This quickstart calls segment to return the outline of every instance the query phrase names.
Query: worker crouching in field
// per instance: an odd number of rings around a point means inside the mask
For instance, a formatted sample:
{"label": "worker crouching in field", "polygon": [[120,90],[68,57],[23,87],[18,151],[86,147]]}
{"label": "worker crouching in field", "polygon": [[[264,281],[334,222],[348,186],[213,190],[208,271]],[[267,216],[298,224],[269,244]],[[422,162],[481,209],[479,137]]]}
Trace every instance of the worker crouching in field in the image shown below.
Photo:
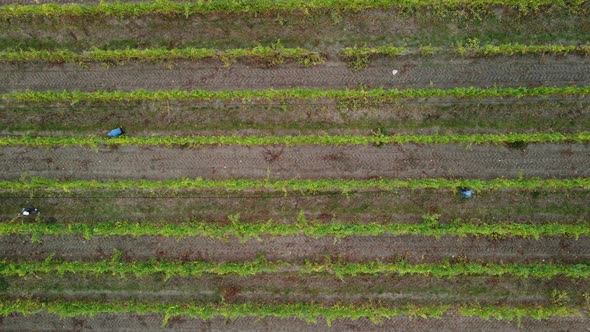
{"label": "worker crouching in field", "polygon": [[116,128],[112,130],[106,135],[111,138],[115,138],[120,136],[124,134],[125,133],[122,128]]}
{"label": "worker crouching in field", "polygon": [[462,197],[467,199],[472,198],[472,197],[474,194],[474,190],[471,189],[466,187],[460,187],[459,190],[461,194]]}
{"label": "worker crouching in field", "polygon": [[40,211],[40,210],[32,206],[28,206],[28,207],[22,209],[21,214],[24,216],[34,215],[41,212]]}

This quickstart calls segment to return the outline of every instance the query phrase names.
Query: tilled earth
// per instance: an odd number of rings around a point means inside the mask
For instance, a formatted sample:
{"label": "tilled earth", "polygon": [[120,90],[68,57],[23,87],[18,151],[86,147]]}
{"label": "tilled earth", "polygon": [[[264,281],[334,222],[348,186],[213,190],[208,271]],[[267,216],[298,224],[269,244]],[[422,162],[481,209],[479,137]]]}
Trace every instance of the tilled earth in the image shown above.
{"label": "tilled earth", "polygon": [[40,243],[32,243],[30,237],[15,235],[0,237],[0,247],[7,259],[17,259],[28,258],[36,260],[42,260],[55,253],[57,258],[72,260],[95,260],[106,259],[112,256],[115,250],[121,250],[129,259],[146,260],[155,257],[170,259],[177,259],[225,261],[242,261],[253,260],[262,255],[270,260],[299,261],[329,256],[355,262],[370,260],[406,257],[413,262],[437,262],[453,256],[465,256],[470,259],[497,262],[565,262],[569,263],[584,262],[590,258],[590,242],[588,237],[573,238],[559,237],[545,238],[541,240],[517,238],[500,239],[448,236],[437,238],[422,236],[354,236],[336,240],[330,237],[324,237],[315,239],[304,236],[262,237],[263,241],[251,240],[243,243],[235,239],[221,240],[199,237],[192,237],[180,240],[173,238],[146,236],[134,238],[130,236],[94,237],[88,241],[79,236],[43,236]]}
{"label": "tilled earth", "polygon": [[[391,10],[269,15],[204,14],[187,17],[80,17],[11,19],[0,22],[0,48],[81,49],[95,48],[160,47],[170,49],[187,46],[223,49],[268,45],[280,39],[285,47],[303,47],[320,52],[327,62],[313,67],[291,62],[271,66],[263,61],[242,59],[228,67],[215,60],[191,61],[64,64],[36,62],[0,63],[0,93],[56,90],[117,91],[193,89],[228,90],[307,88],[329,89],[590,86],[590,59],[577,55],[525,55],[482,57],[451,55],[454,46],[464,43],[585,44],[588,32],[588,18],[578,13],[555,10],[532,16],[496,7],[477,21],[467,13],[441,20],[438,12],[419,15]],[[130,135],[201,135],[394,134],[546,132],[583,132],[589,123],[588,96],[551,96],[547,97],[437,98],[351,103],[340,100],[227,100],[90,103],[86,102],[20,102],[4,98],[0,101],[0,135],[62,135],[102,134],[105,129],[123,125]],[[533,177],[557,180],[590,176],[590,147],[582,143],[517,144],[502,145],[412,144],[373,146],[144,146],[52,147],[0,146],[0,180],[26,181],[31,175],[63,180],[158,180],[202,177],[208,179],[320,179],[421,178],[484,179]],[[229,215],[240,214],[240,222],[253,223],[271,219],[278,223],[294,223],[301,212],[317,222],[421,222],[425,214],[439,214],[443,223],[459,218],[475,223],[588,224],[590,191],[586,188],[540,190],[513,189],[480,191],[470,200],[462,199],[454,189],[426,189],[302,192],[202,190],[96,190],[0,192],[0,219],[4,222],[87,222],[128,220],[140,223],[173,223],[193,220],[227,225]],[[166,278],[161,273],[142,277],[111,275],[42,274],[0,277],[0,298],[8,300],[35,298],[41,301],[142,301],[172,304],[278,304],[299,302],[324,304],[439,305],[575,306],[587,310],[589,281],[558,276],[549,279],[478,276],[441,279],[424,276],[362,275],[340,279],[330,273],[301,274],[293,267],[274,273],[261,273],[253,276],[211,275]],[[41,261],[49,257],[71,261],[103,261],[121,250],[123,262],[154,260],[245,262],[261,257],[303,265],[306,260],[354,262],[408,260],[413,263],[466,262],[583,264],[590,261],[590,238],[562,236],[531,238],[392,236],[353,236],[345,238],[293,236],[273,237],[262,235],[260,240],[215,239],[198,236],[180,239],[158,236],[128,237],[41,236],[39,243],[24,235],[0,236],[0,260]],[[573,317],[503,320],[459,316],[454,309],[440,318],[398,317],[376,324],[366,319],[336,321],[248,317],[236,319],[176,317],[162,327],[163,314],[103,314],[65,318],[41,312],[27,316],[12,314],[0,319],[1,331],[402,331],[587,331],[588,313]],[[430,46],[446,49],[441,54],[371,57],[367,67],[357,71],[340,55],[341,47],[388,45]],[[14,218],[29,203],[43,209],[40,220]],[[0,4],[41,4],[47,0],[0,0]]]}
{"label": "tilled earth", "polygon": [[582,317],[554,318],[542,321],[524,317],[518,325],[516,321],[498,320],[485,320],[480,318],[447,316],[437,319],[408,318],[404,317],[388,319],[377,325],[365,318],[357,320],[344,319],[333,321],[329,326],[322,318],[316,323],[307,323],[303,320],[268,318],[263,319],[255,317],[227,320],[223,318],[217,318],[207,321],[195,319],[181,318],[171,319],[165,327],[161,326],[164,315],[147,315],[125,314],[114,315],[100,314],[90,318],[79,318],[61,319],[54,315],[44,314],[37,314],[30,316],[13,316],[4,318],[3,323],[7,331],[40,330],[83,330],[106,331],[120,330],[125,331],[193,331],[197,330],[212,331],[324,331],[332,330],[345,331],[428,331],[436,332],[445,331],[451,332],[456,331],[543,331],[550,332],[558,330],[573,331],[583,331],[587,326],[587,318]]}
{"label": "tilled earth", "polygon": [[305,179],[324,178],[347,178],[364,179],[380,177],[389,178],[471,178],[485,179],[528,177],[555,178],[586,177],[590,175],[590,147],[585,144],[530,144],[523,149],[496,145],[472,145],[460,144],[426,145],[403,144],[378,146],[208,146],[193,148],[139,147],[135,146],[103,147],[97,151],[91,148],[77,147],[36,148],[22,147],[0,147],[0,166],[3,170],[0,179],[17,180],[23,174],[53,178],[71,178],[91,180],[128,179],[143,179],[160,180],[185,177],[218,179],[239,178]]}
{"label": "tilled earth", "polygon": [[354,103],[325,98],[321,99],[253,100],[196,100],[182,101],[174,100],[147,102],[134,101],[108,102],[78,102],[32,103],[1,100],[0,134],[30,134],[30,128],[37,128],[36,135],[70,136],[74,130],[77,135],[85,134],[104,135],[106,128],[115,127],[125,123],[125,129],[137,136],[151,136],[155,131],[162,135],[224,135],[230,130],[237,135],[287,135],[327,133],[334,134],[369,135],[379,130],[387,134],[477,133],[541,132],[567,132],[582,131],[590,126],[590,98],[581,96],[568,97],[556,96],[503,98],[444,98],[396,99],[387,101],[363,100]]}
{"label": "tilled earth", "polygon": [[473,200],[462,200],[454,190],[402,189],[391,191],[370,190],[350,192],[345,195],[338,191],[317,192],[313,194],[297,192],[230,192],[223,190],[168,190],[111,192],[107,190],[75,190],[70,192],[48,191],[33,191],[21,193],[2,193],[0,197],[5,204],[0,205],[0,217],[7,222],[16,216],[14,206],[24,206],[31,204],[44,207],[43,214],[45,218],[61,222],[85,222],[125,220],[147,223],[168,223],[192,220],[226,223],[229,215],[239,214],[242,222],[257,222],[271,219],[276,222],[291,223],[296,221],[300,212],[304,212],[308,220],[327,222],[334,220],[349,222],[421,222],[425,212],[441,214],[441,221],[450,221],[459,218],[468,221],[538,223],[575,223],[585,221],[590,215],[587,202],[590,194],[587,190],[520,190],[510,189],[478,192]]}
{"label": "tilled earth", "polygon": [[270,68],[237,64],[227,68],[220,65],[214,66],[210,63],[195,63],[179,61],[171,68],[161,64],[130,64],[108,67],[99,64],[82,67],[74,64],[53,65],[41,64],[0,64],[0,92],[15,92],[27,90],[81,90],[86,91],[114,89],[124,91],[143,89],[152,90],[191,89],[225,90],[257,89],[314,88],[336,89],[365,87],[372,88],[445,88],[470,86],[483,87],[503,86],[508,87],[550,85],[555,86],[590,85],[589,59],[581,57],[568,56],[562,59],[550,59],[543,61],[533,58],[506,59],[500,58],[468,59],[457,58],[431,59],[383,59],[372,62],[370,67],[354,73],[344,62],[331,61],[319,66],[308,67],[298,64],[287,64]]}

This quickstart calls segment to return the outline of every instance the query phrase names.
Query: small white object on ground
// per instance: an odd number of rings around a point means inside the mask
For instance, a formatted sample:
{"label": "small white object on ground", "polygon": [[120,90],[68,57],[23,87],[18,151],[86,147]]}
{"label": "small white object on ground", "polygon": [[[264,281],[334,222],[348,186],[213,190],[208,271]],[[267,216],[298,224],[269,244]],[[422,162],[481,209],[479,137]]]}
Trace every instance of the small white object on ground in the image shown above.
{"label": "small white object on ground", "polygon": [[22,214],[26,216],[30,215],[29,214],[29,212],[27,211],[23,211]]}
{"label": "small white object on ground", "polygon": [[396,69],[392,70],[392,74],[395,76],[398,72],[398,70],[394,70]]}

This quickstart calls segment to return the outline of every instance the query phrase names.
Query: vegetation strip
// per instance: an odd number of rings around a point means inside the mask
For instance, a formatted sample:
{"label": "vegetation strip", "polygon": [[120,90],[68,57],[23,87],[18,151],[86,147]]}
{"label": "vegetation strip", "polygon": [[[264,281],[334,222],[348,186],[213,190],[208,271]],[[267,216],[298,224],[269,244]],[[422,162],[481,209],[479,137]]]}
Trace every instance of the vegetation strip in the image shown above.
{"label": "vegetation strip", "polygon": [[515,307],[509,306],[482,306],[478,304],[466,304],[454,306],[444,305],[430,305],[426,306],[408,305],[392,308],[373,303],[359,304],[337,304],[333,306],[325,306],[317,304],[297,303],[270,305],[246,303],[242,304],[211,304],[202,306],[180,303],[176,304],[129,302],[113,302],[49,301],[39,301],[27,299],[0,300],[0,316],[6,316],[14,314],[31,315],[44,311],[51,314],[56,314],[63,318],[82,316],[94,316],[98,314],[159,314],[164,316],[162,326],[165,326],[170,319],[176,317],[186,317],[209,320],[219,316],[229,319],[234,319],[248,317],[256,317],[262,319],[271,317],[278,318],[295,318],[304,320],[310,323],[316,323],[319,318],[324,318],[328,324],[337,319],[351,319],[355,320],[365,317],[378,324],[387,319],[397,317],[421,318],[426,319],[430,318],[437,319],[446,314],[468,317],[477,317],[488,320],[493,318],[499,320],[517,320],[519,324],[522,318],[529,317],[538,320],[560,317],[582,316],[582,309],[573,307],[561,306],[544,307],[540,306]]}
{"label": "vegetation strip", "polygon": [[368,67],[371,57],[378,56],[383,56],[394,57],[402,55],[415,55],[430,56],[436,54],[445,54],[476,57],[481,56],[487,57],[492,56],[504,56],[542,54],[540,55],[549,54],[560,55],[575,54],[587,56],[590,55],[590,45],[561,45],[557,44],[541,45],[526,45],[515,43],[496,45],[486,45],[480,46],[478,40],[470,40],[471,43],[465,46],[461,42],[452,48],[445,48],[428,46],[424,46],[417,49],[411,49],[389,45],[373,47],[351,47],[340,49],[340,56],[347,61],[353,70],[361,70]]}
{"label": "vegetation strip", "polygon": [[308,222],[301,211],[296,223],[290,224],[276,223],[271,220],[255,223],[241,223],[238,215],[229,216],[231,223],[223,225],[195,221],[177,224],[163,223],[141,223],[124,221],[89,223],[63,223],[21,222],[0,223],[0,236],[15,235],[30,235],[33,242],[40,241],[43,235],[65,236],[82,234],[87,241],[96,236],[161,236],[182,239],[187,237],[202,236],[218,239],[228,239],[233,236],[244,242],[253,239],[262,240],[261,236],[285,236],[304,235],[316,238],[331,236],[337,238],[343,238],[353,236],[406,235],[435,236],[484,236],[494,238],[516,237],[535,238],[554,236],[571,236],[577,239],[581,236],[590,236],[590,223],[572,225],[566,224],[546,224],[538,225],[514,223],[474,224],[457,219],[451,223],[441,223],[438,219],[438,215],[426,215],[423,222],[419,224],[391,223],[386,224],[372,223],[346,223],[334,221],[327,223],[313,220]]}
{"label": "vegetation strip", "polygon": [[534,45],[528,45],[517,43],[510,43],[506,44],[494,45],[490,44],[484,45],[464,46],[460,44],[453,48],[445,48],[428,46],[424,46],[417,49],[411,49],[389,45],[373,47],[348,47],[340,50],[341,55],[346,58],[351,57],[382,55],[394,57],[398,55],[413,54],[427,55],[440,54],[452,54],[478,56],[510,55],[541,54],[557,54],[566,55],[572,53],[584,55],[590,55],[590,45],[566,45],[556,44]]}
{"label": "vegetation strip", "polygon": [[[39,61],[53,63],[89,63],[94,62],[117,63],[123,63],[131,61],[150,62],[181,60],[196,61],[206,59],[214,59],[222,61],[226,66],[233,64],[240,58],[250,58],[274,65],[283,63],[287,60],[295,61],[308,65],[322,64],[325,60],[319,53],[300,48],[285,48],[278,42],[269,46],[260,45],[249,49],[237,49],[221,50],[202,48],[192,48],[168,49],[164,48],[144,49],[135,49],[131,48],[114,50],[93,49],[79,53],[65,49],[57,50],[12,50],[0,51],[0,62],[22,62]],[[531,54],[555,54],[564,55],[571,54],[590,55],[590,45],[526,45],[515,43],[510,44],[475,46],[465,46],[461,44],[449,49],[426,46],[416,49],[410,49],[403,47],[388,46],[368,47],[348,47],[340,50],[340,56],[350,62],[356,70],[368,67],[369,58],[378,55],[394,57],[400,55],[417,55],[452,54],[472,56],[491,56],[502,55],[507,56]]]}
{"label": "vegetation strip", "polygon": [[85,180],[58,180],[39,177],[24,177],[19,181],[0,181],[0,190],[11,192],[27,190],[56,190],[63,191],[95,189],[120,190],[137,189],[143,190],[164,189],[172,190],[185,189],[220,189],[229,191],[264,190],[282,191],[286,193],[290,191],[312,192],[323,191],[340,191],[344,193],[355,190],[393,190],[402,188],[419,189],[454,189],[462,187],[467,187],[477,190],[522,189],[571,189],[575,188],[590,189],[590,178],[549,179],[525,178],[506,179],[502,178],[490,180],[429,178],[419,179],[380,179],[358,180],[330,179],[297,179],[283,180],[249,179],[212,180],[199,178],[191,179],[176,179],[160,181],[146,180],[129,180],[107,181]]}
{"label": "vegetation strip", "polygon": [[289,60],[298,62],[308,65],[316,65],[324,62],[324,58],[318,53],[299,48],[284,48],[279,43],[269,46],[259,46],[249,49],[232,49],[221,51],[213,49],[196,48],[170,49],[161,48],[153,49],[139,49],[105,50],[96,49],[80,53],[64,50],[49,51],[43,50],[0,51],[0,62],[12,62],[41,61],[55,63],[113,62],[118,63],[132,61],[151,62],[175,60],[191,60],[216,59],[221,61],[228,66],[234,63],[240,58],[248,58],[263,61],[270,64],[277,65]]}
{"label": "vegetation strip", "polygon": [[493,98],[516,97],[514,98],[559,95],[584,96],[590,95],[590,86],[577,87],[571,86],[567,87],[539,87],[529,88],[525,87],[511,88],[480,88],[472,87],[445,89],[410,89],[400,90],[396,89],[346,90],[292,89],[276,90],[272,89],[254,90],[227,90],[223,91],[201,90],[191,90],[147,91],[141,90],[129,92],[115,91],[98,91],[92,92],[70,91],[31,91],[3,94],[2,99],[7,101],[44,103],[53,102],[112,102],[190,100],[240,100],[244,101],[262,99],[273,100],[333,98],[344,101],[350,100],[371,101],[375,102],[402,99],[410,99],[440,97],[471,98]]}
{"label": "vegetation strip", "polygon": [[136,145],[163,145],[168,146],[179,145],[190,146],[213,145],[237,145],[244,146],[267,145],[332,145],[403,144],[407,143],[420,144],[449,144],[454,143],[477,144],[496,144],[521,142],[526,143],[549,143],[572,142],[584,143],[590,141],[590,131],[570,134],[554,133],[537,133],[481,134],[422,135],[394,135],[390,136],[382,135],[365,136],[337,135],[260,136],[149,136],[133,137],[125,136],[115,139],[109,139],[98,136],[69,136],[65,137],[51,136],[36,137],[24,136],[0,137],[0,146],[82,146],[115,145],[119,146]]}
{"label": "vegetation strip", "polygon": [[533,12],[537,12],[542,8],[551,8],[575,11],[583,11],[585,2],[581,0],[570,1],[564,0],[417,0],[408,1],[404,0],[283,0],[279,1],[271,0],[246,1],[224,0],[188,2],[179,2],[162,0],[129,3],[121,2],[102,2],[98,4],[57,4],[25,5],[11,4],[0,7],[0,18],[4,19],[33,17],[37,16],[55,18],[63,16],[95,16],[134,17],[145,15],[189,16],[217,12],[255,15],[261,13],[269,14],[294,11],[308,13],[315,11],[335,10],[342,11],[358,11],[370,9],[382,9],[395,8],[401,11],[410,13],[424,9],[432,9],[443,15],[447,11],[461,10],[464,14],[471,13],[483,14],[498,6],[510,8],[516,11],[522,16]]}
{"label": "vegetation strip", "polygon": [[517,277],[526,278],[530,277],[548,279],[559,275],[578,279],[590,277],[590,265],[581,263],[569,265],[557,264],[538,264],[451,263],[447,261],[439,263],[412,264],[404,260],[393,262],[374,261],[357,263],[339,262],[334,262],[327,258],[322,262],[315,262],[307,261],[302,266],[281,261],[268,261],[263,257],[247,262],[176,261],[153,260],[140,262],[121,262],[121,252],[116,252],[112,259],[96,262],[66,261],[55,262],[51,256],[41,262],[13,262],[4,260],[0,262],[0,275],[21,277],[43,273],[48,274],[56,274],[74,273],[99,275],[104,274],[118,275],[122,278],[131,275],[138,277],[156,274],[166,274],[166,280],[174,276],[193,277],[209,274],[221,275],[236,274],[242,276],[248,276],[264,273],[296,272],[301,274],[320,273],[326,273],[333,274],[339,278],[352,277],[359,275],[394,274],[402,276],[407,275],[417,275],[429,277],[448,278],[463,276],[493,276],[512,275]]}

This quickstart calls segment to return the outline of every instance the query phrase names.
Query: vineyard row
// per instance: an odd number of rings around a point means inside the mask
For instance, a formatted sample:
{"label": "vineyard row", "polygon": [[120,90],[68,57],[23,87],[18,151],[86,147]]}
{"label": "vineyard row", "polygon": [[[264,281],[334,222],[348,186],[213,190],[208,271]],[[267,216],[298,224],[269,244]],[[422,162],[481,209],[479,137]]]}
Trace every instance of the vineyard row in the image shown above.
{"label": "vineyard row", "polygon": [[88,102],[115,102],[189,100],[201,100],[205,101],[218,100],[240,100],[244,102],[258,100],[286,101],[292,99],[321,99],[326,98],[335,99],[341,102],[379,103],[404,99],[433,98],[443,98],[447,97],[458,98],[511,98],[557,96],[571,96],[584,97],[590,95],[590,86],[569,86],[565,87],[546,87],[488,88],[464,87],[459,88],[443,89],[426,88],[420,89],[408,89],[332,90],[298,88],[278,90],[272,89],[250,90],[223,90],[219,91],[207,90],[182,90],[150,91],[140,90],[128,92],[118,91],[95,91],[91,92],[73,91],[29,91],[3,94],[1,99],[7,102],[27,102],[40,103],[63,102],[67,103]]}
{"label": "vineyard row", "polygon": [[254,223],[240,222],[239,215],[229,216],[231,223],[222,225],[196,221],[181,223],[142,223],[123,221],[88,223],[69,223],[19,222],[15,221],[0,223],[0,236],[17,235],[30,235],[33,242],[39,242],[44,235],[60,236],[81,235],[88,240],[95,236],[131,236],[135,237],[146,236],[160,236],[180,239],[198,236],[224,240],[234,237],[243,242],[253,239],[262,241],[263,237],[276,236],[290,236],[303,235],[315,238],[326,237],[344,238],[353,236],[408,235],[431,236],[482,236],[496,239],[501,238],[518,237],[538,239],[542,237],[559,236],[573,237],[577,239],[581,236],[590,236],[590,226],[587,222],[576,224],[562,224],[482,223],[464,222],[458,219],[450,223],[441,223],[435,215],[426,215],[423,222],[414,224],[400,223],[348,223],[333,221],[326,223],[314,220],[307,220],[301,212],[296,223],[287,224],[278,223],[271,220]]}
{"label": "vineyard row", "polygon": [[332,274],[341,279],[361,275],[395,274],[400,276],[415,275],[426,277],[449,278],[464,276],[497,276],[510,275],[521,278],[531,278],[548,279],[558,276],[562,276],[575,279],[586,279],[590,277],[590,265],[582,263],[567,265],[561,264],[539,263],[522,264],[518,263],[505,264],[485,263],[453,263],[449,262],[412,264],[404,260],[399,260],[392,262],[372,261],[359,263],[335,261],[327,257],[322,261],[307,261],[303,264],[297,264],[281,261],[269,261],[262,257],[246,262],[235,262],[152,260],[139,262],[121,262],[121,251],[116,251],[111,260],[92,262],[70,261],[55,261],[52,255],[40,262],[13,262],[5,260],[0,262],[0,275],[25,277],[29,275],[50,274],[62,275],[66,273],[100,275],[108,274],[117,275],[123,278],[130,276],[140,277],[157,274],[164,274],[167,280],[172,277],[197,277],[205,274],[222,275],[235,274],[241,276],[248,276],[265,273],[295,272],[302,274],[323,273]]}
{"label": "vineyard row", "polygon": [[176,179],[159,181],[147,180],[129,180],[107,181],[85,180],[59,180],[37,177],[24,177],[19,181],[0,181],[0,191],[15,192],[29,190],[62,191],[96,189],[119,190],[138,189],[142,190],[163,189],[173,190],[186,189],[219,189],[229,191],[260,190],[281,191],[288,195],[289,191],[308,193],[323,191],[339,191],[345,194],[350,191],[363,190],[393,190],[402,188],[421,189],[444,189],[455,190],[461,187],[467,187],[477,190],[525,189],[533,190],[538,189],[571,189],[575,188],[590,189],[590,178],[549,179],[529,178],[522,178],[508,179],[500,178],[491,180],[465,179],[428,178],[420,179],[380,179],[358,180],[332,179],[296,179],[282,180],[244,179],[212,180],[199,178],[191,179]]}
{"label": "vineyard row", "polygon": [[99,17],[103,16],[124,18],[151,15],[178,16],[185,17],[216,12],[256,16],[262,14],[270,15],[295,11],[308,15],[320,11],[358,11],[372,9],[385,9],[394,8],[404,13],[411,14],[419,10],[434,10],[437,15],[447,15],[451,12],[470,13],[481,15],[491,12],[493,8],[501,6],[514,10],[523,16],[545,10],[565,10],[573,12],[585,11],[584,1],[580,0],[571,1],[565,0],[414,0],[286,0],[279,1],[271,0],[246,1],[224,0],[188,2],[158,0],[142,2],[101,2],[97,4],[82,4],[78,3],[64,4],[23,5],[13,4],[0,7],[0,18],[5,19],[40,17],[58,18],[63,16],[78,17]]}
{"label": "vineyard row", "polygon": [[3,300],[0,304],[0,316],[6,316],[14,314],[33,315],[42,311],[62,317],[93,316],[100,314],[159,314],[164,316],[162,325],[165,326],[170,319],[176,317],[188,317],[209,320],[219,316],[229,319],[234,319],[252,316],[262,319],[270,317],[281,318],[296,318],[304,320],[310,323],[315,323],[320,318],[324,318],[329,325],[334,320],[346,318],[356,320],[362,318],[367,318],[377,325],[387,319],[397,317],[424,318],[440,318],[444,315],[457,315],[467,317],[478,317],[483,319],[512,320],[517,320],[519,325],[522,318],[530,317],[537,320],[548,319],[554,317],[578,317],[583,315],[582,309],[573,307],[559,306],[546,307],[536,306],[520,307],[498,306],[483,306],[476,304],[468,304],[455,306],[443,305],[432,305],[428,306],[408,305],[395,308],[385,307],[375,304],[340,304],[332,306],[300,303],[271,305],[253,304],[223,304],[199,306],[192,304],[177,304],[126,302],[112,302],[108,303],[63,301]]}
{"label": "vineyard row", "polygon": [[590,132],[579,132],[577,133],[519,133],[497,134],[462,134],[440,135],[375,135],[369,136],[343,135],[253,136],[126,136],[115,139],[97,136],[48,136],[38,137],[24,136],[0,137],[0,146],[31,146],[35,147],[50,146],[88,146],[95,147],[99,145],[120,146],[134,145],[139,146],[189,146],[196,147],[204,145],[235,145],[244,146],[267,145],[365,145],[372,144],[376,145],[389,144],[451,144],[455,143],[466,144],[540,143],[557,143],[570,142],[585,143],[590,141]]}
{"label": "vineyard row", "polygon": [[[229,66],[233,64],[239,59],[250,59],[264,62],[270,65],[277,65],[289,61],[295,61],[307,65],[316,65],[324,63],[325,59],[320,53],[300,48],[285,48],[279,42],[270,46],[259,46],[252,48],[220,50],[203,48],[184,48],[168,49],[164,48],[107,50],[95,49],[79,53],[64,49],[58,50],[24,50],[4,51],[0,52],[0,61],[9,63],[39,61],[54,63],[83,63],[100,62],[121,64],[129,61],[154,62],[182,60],[197,61],[207,59],[213,59],[221,61],[224,65]],[[427,46],[416,49],[392,46],[344,48],[340,50],[340,56],[352,64],[353,68],[358,70],[367,66],[370,57],[380,55],[394,57],[402,55],[417,55],[428,56],[436,54],[446,54],[475,57],[506,56],[533,54],[544,54],[565,55],[569,54],[590,55],[590,46],[584,45],[524,45],[517,43],[513,44],[489,45],[473,47],[467,47],[460,45],[449,49]]]}

